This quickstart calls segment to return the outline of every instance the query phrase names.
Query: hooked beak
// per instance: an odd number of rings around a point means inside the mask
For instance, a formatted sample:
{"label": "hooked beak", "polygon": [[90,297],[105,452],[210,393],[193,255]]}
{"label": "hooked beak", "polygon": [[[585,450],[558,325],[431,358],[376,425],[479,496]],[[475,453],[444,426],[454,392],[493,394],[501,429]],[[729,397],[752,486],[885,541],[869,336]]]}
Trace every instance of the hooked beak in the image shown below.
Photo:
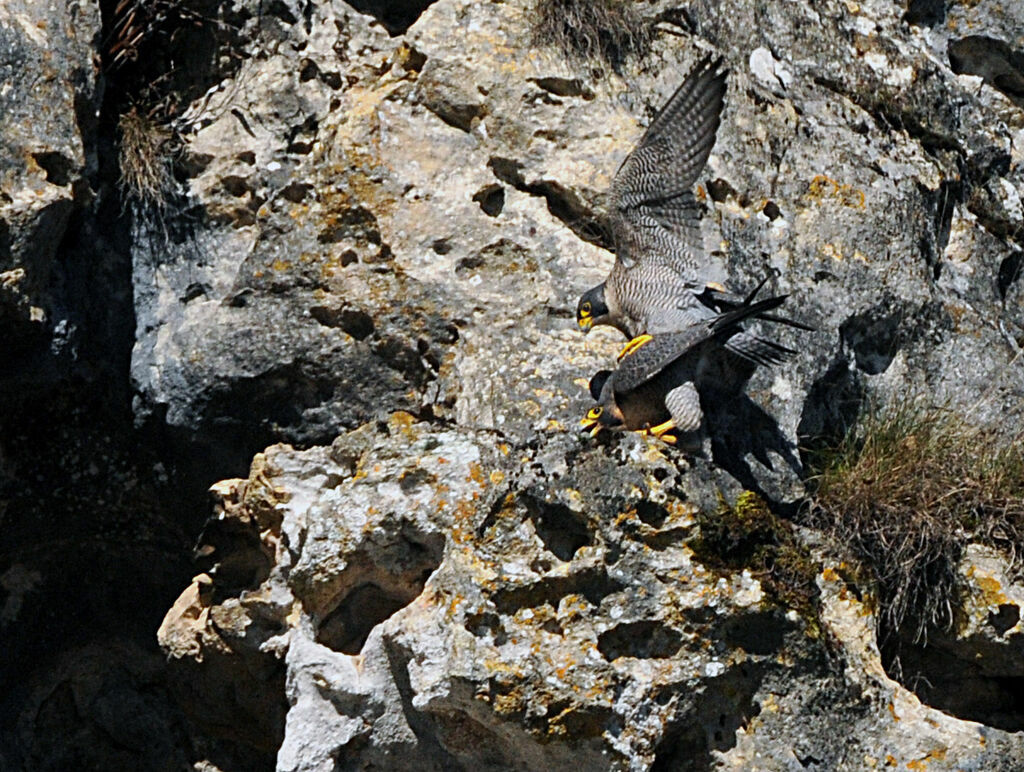
{"label": "hooked beak", "polygon": [[577,323],[580,330],[585,334],[589,333],[593,325],[593,317],[586,317],[584,318],[578,318]]}
{"label": "hooked beak", "polygon": [[584,417],[580,422],[580,431],[589,431],[590,437],[596,437],[602,428],[601,424],[595,419]]}

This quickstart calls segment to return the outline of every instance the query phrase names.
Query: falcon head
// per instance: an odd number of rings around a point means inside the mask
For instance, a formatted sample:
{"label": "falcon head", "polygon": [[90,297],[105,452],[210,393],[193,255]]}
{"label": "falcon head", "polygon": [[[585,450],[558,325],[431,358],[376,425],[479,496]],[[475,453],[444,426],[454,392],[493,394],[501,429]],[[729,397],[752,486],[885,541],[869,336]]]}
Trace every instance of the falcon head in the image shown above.
{"label": "falcon head", "polygon": [[608,381],[612,374],[610,370],[601,370],[591,379],[589,387],[591,394],[599,403],[591,408],[580,423],[581,431],[589,430],[590,436],[595,436],[603,429],[615,430],[623,428],[625,424],[624,416],[613,400],[611,387]]}
{"label": "falcon head", "polygon": [[582,332],[587,333],[595,323],[601,324],[610,312],[605,299],[605,284],[603,283],[583,293],[578,302],[576,312],[576,321]]}

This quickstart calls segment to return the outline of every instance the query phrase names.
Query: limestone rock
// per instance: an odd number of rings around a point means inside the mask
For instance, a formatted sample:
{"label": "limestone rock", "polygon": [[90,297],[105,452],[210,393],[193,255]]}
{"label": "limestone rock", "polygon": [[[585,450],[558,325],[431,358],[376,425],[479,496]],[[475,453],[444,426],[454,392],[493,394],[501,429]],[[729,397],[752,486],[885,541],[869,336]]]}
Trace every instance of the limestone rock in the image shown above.
{"label": "limestone rock", "polygon": [[98,110],[97,76],[93,56],[100,29],[99,8],[89,1],[46,4],[15,0],[0,7],[0,48],[4,53],[0,68],[0,142],[5,150],[0,156],[0,336],[4,337],[6,361],[27,363],[16,375],[8,370],[0,380],[0,395],[19,386],[31,384],[33,358],[52,346],[57,353],[66,342],[67,322],[62,323],[60,300],[52,295],[53,264],[76,200],[86,197],[86,176],[95,171],[95,132]]}
{"label": "limestone rock", "polygon": [[[2,703],[19,717],[0,737],[0,765],[64,766],[79,753],[97,766],[217,769],[389,769],[862,769],[874,767],[1012,769],[1021,755],[1019,585],[1000,555],[968,544],[960,577],[969,590],[954,631],[905,648],[895,668],[875,642],[872,591],[818,534],[794,525],[804,495],[806,448],[843,434],[866,404],[922,393],[975,423],[1014,436],[1024,416],[1020,270],[1024,260],[1024,112],[1020,109],[1020,9],[1004,2],[726,0],[637,4],[653,31],[650,54],[619,66],[576,67],[534,44],[535,2],[213,2],[203,5],[213,63],[180,48],[183,107],[166,129],[180,145],[168,206],[155,212],[114,200],[112,114],[96,119],[101,87],[117,80],[92,64],[104,51],[98,2],[0,6],[3,68],[0,176],[0,330],[20,368],[0,373],[0,396],[19,394],[0,419],[24,427],[34,384],[60,385],[72,363],[92,389],[59,392],[82,414],[104,400],[124,410],[104,440],[121,453],[83,454],[67,433],[42,446],[57,472],[30,473],[19,432],[0,437],[0,513],[18,557],[2,571],[4,635],[17,624],[35,636],[16,645],[19,664],[49,630],[55,587],[100,586],[102,620],[112,653],[69,641]],[[710,458],[692,458],[632,436],[593,441],[575,433],[593,371],[611,364],[622,341],[607,329],[582,338],[571,314],[578,294],[603,279],[613,261],[602,219],[606,186],[653,114],[697,59],[720,52],[731,70],[724,120],[699,188],[708,279],[789,294],[786,311],[818,331],[775,328],[771,336],[800,353],[787,367],[761,369],[742,398],[706,409],[713,424]],[[199,536],[195,561],[156,635],[168,663],[117,638],[147,585],[103,578],[107,566],[166,582],[193,542],[182,534],[200,509],[180,507],[178,530],[149,527],[178,501],[177,481],[205,487],[266,446],[246,476],[214,485],[219,505]],[[133,454],[140,436],[160,459],[143,485],[108,462]],[[47,745],[48,732],[75,720],[76,734],[66,745]],[[48,509],[24,503],[44,487],[63,492]],[[70,575],[48,585],[36,552]]]}
{"label": "limestone rock", "polygon": [[[534,451],[508,447],[490,432],[434,428],[397,413],[385,427],[367,426],[338,438],[331,447],[299,452],[282,445],[268,450],[225,512],[248,528],[275,562],[260,584],[224,603],[245,616],[244,634],[231,632],[238,659],[254,662],[284,654],[289,708],[279,770],[333,770],[341,757],[349,769],[537,769],[572,763],[584,769],[651,768],[791,769],[797,764],[828,770],[923,763],[937,769],[998,768],[1023,750],[1019,736],[944,715],[886,676],[874,638],[873,616],[843,566],[817,558],[781,520],[774,527],[787,534],[775,559],[798,566],[783,584],[768,575],[720,563],[707,510],[728,519],[728,508],[700,498],[700,490],[736,495],[735,483],[702,463],[689,464],[637,439],[614,448],[587,449],[559,438]],[[197,660],[216,652],[226,629],[210,612],[196,639],[203,641]],[[747,523],[772,516],[745,493],[736,503]],[[171,612],[164,629],[192,630],[196,619]],[[802,585],[807,595],[790,609],[780,595]],[[968,570],[981,587],[993,582],[980,562]]]}

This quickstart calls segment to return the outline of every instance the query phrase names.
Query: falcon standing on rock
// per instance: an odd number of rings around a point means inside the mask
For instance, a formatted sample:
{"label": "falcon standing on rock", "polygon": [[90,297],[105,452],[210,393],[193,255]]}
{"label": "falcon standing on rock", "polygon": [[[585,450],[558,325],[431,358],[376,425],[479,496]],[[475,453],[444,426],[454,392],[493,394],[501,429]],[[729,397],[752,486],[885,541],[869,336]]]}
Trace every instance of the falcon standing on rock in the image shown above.
{"label": "falcon standing on rock", "polygon": [[590,381],[591,396],[598,402],[581,421],[581,427],[595,436],[603,429],[640,431],[692,450],[700,448],[700,431],[703,421],[701,394],[708,391],[728,396],[741,390],[757,365],[778,364],[797,352],[743,330],[741,322],[779,307],[786,298],[785,294],[753,303],[755,289],[739,308],[716,315],[708,321],[694,322],[681,331],[636,337],[622,352],[616,371],[601,370]]}
{"label": "falcon standing on rock", "polygon": [[739,306],[741,301],[717,294],[725,290],[718,284],[707,284],[695,277],[702,248],[699,211],[692,189],[714,145],[724,100],[727,71],[719,71],[723,59],[706,57],[694,68],[650,124],[636,148],[624,160],[611,183],[609,220],[616,254],[616,262],[606,281],[584,293],[577,304],[577,324],[586,333],[595,325],[613,325],[630,339],[642,333],[654,334],[675,331],[711,317],[724,308]]}

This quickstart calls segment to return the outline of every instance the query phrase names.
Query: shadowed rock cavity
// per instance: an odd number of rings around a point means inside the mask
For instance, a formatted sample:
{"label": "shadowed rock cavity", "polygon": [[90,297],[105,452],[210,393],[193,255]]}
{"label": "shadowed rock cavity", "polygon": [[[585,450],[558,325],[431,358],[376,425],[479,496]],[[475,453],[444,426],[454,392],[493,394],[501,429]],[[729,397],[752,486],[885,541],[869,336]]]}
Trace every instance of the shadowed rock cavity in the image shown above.
{"label": "shadowed rock cavity", "polygon": [[[985,640],[953,640],[934,634],[925,646],[904,640],[897,662],[890,663],[890,674],[915,692],[922,702],[964,720],[973,721],[1010,732],[1024,731],[1024,668],[996,664],[1001,657]],[[997,616],[991,620],[994,631],[1005,630],[1013,616],[1019,617],[1019,608],[1012,604],[1004,604]]]}
{"label": "shadowed rock cavity", "polygon": [[1005,41],[982,35],[974,35],[955,40],[951,40],[947,49],[952,71],[981,77],[989,84],[1002,92],[1018,106],[1024,106],[1024,52],[1012,47]]}
{"label": "shadowed rock cavity", "polygon": [[380,22],[387,30],[390,35],[395,36],[404,33],[435,0],[352,0],[351,6],[362,13],[372,16]]}
{"label": "shadowed rock cavity", "polygon": [[946,5],[948,0],[908,0],[904,20],[911,24],[933,27],[943,22],[946,15]]}

